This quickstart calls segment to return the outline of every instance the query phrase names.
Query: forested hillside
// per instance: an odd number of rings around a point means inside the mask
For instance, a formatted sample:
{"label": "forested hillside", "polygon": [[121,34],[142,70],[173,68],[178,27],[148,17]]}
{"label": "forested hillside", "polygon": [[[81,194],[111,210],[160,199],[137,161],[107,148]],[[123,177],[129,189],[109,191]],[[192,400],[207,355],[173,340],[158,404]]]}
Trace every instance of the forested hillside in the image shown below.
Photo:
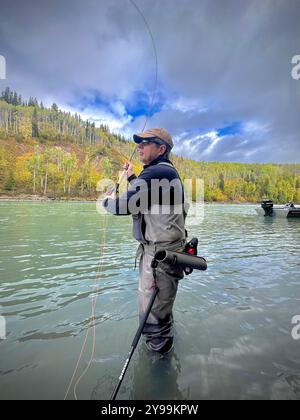
{"label": "forested hillside", "polygon": [[[123,165],[134,150],[134,144],[121,136],[112,134],[107,126],[95,127],[94,123],[82,120],[80,115],[62,112],[55,103],[48,109],[34,97],[25,102],[21,96],[7,88],[0,96],[0,197],[4,195],[16,196],[22,194],[35,195],[56,198],[97,198],[96,186],[99,180],[104,177],[116,180]],[[300,164],[290,165],[264,164],[216,163],[197,162],[172,155],[172,159],[183,178],[203,178],[205,182],[205,201],[224,201],[257,202],[266,196],[281,204],[288,201],[300,202]],[[142,167],[136,158],[133,162],[135,171],[139,173]]]}

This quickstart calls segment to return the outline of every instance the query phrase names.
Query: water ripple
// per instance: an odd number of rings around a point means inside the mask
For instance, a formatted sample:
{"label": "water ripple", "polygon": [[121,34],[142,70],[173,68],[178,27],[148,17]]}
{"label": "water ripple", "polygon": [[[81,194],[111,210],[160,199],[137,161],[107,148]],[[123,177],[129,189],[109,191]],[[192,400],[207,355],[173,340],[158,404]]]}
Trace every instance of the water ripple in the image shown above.
{"label": "water ripple", "polygon": [[[18,380],[18,395],[22,398],[21,385],[34,397],[44,395],[37,385],[37,377],[53,378],[44,385],[49,399],[57,387],[62,398],[64,391],[63,386],[69,377],[91,320],[91,300],[96,297],[95,323],[97,330],[97,353],[94,358],[97,368],[92,372],[94,384],[109,371],[115,371],[119,360],[120,365],[137,327],[137,301],[138,271],[133,270],[136,244],[131,235],[131,222],[129,218],[108,218],[107,241],[101,259],[99,245],[103,239],[104,221],[95,210],[93,203],[52,203],[40,205],[36,203],[0,203],[0,244],[1,282],[0,315],[5,316],[7,323],[7,339],[1,343],[0,377],[5,376],[7,387],[1,387],[1,395],[8,396]],[[300,358],[299,347],[291,338],[291,318],[299,312],[300,292],[299,262],[300,248],[300,224],[289,221],[264,220],[256,217],[253,206],[232,206],[212,205],[206,207],[204,222],[189,218],[186,223],[191,235],[199,237],[199,251],[208,259],[209,269],[204,273],[194,273],[180,282],[174,309],[176,335],[175,346],[180,367],[171,373],[177,378],[170,385],[179,384],[180,394],[199,399],[210,395],[238,398],[281,396],[287,398],[299,397]],[[137,365],[133,381],[138,381],[140,368],[145,382],[148,370]],[[155,378],[150,376],[147,383],[154,386]],[[91,333],[88,339],[88,359],[91,342]]]}

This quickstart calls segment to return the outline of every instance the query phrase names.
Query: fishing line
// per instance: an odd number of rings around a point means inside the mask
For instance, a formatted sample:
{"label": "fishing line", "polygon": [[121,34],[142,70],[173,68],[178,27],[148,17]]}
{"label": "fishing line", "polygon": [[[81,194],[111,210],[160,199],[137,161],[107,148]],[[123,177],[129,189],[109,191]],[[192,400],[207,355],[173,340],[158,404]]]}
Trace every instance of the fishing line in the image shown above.
{"label": "fishing line", "polygon": [[96,278],[94,286],[95,290],[92,297],[91,319],[90,320],[85,337],[75,368],[67,388],[65,395],[64,400],[66,400],[70,391],[71,387],[73,383],[79,367],[80,362],[82,358],[86,347],[88,336],[92,327],[93,327],[93,348],[90,360],[83,374],[82,373],[74,386],[74,396],[77,400],[76,389],[80,381],[88,370],[91,364],[94,355],[95,347],[95,330],[96,326],[95,321],[95,310],[96,306],[97,298],[99,294],[99,288],[97,288],[98,281],[103,270],[104,266],[104,262],[103,258],[106,241],[106,236],[108,221],[108,216],[109,215],[105,214],[102,228],[103,234],[103,242],[100,246],[100,255],[99,262],[97,270]]}
{"label": "fishing line", "polygon": [[[93,329],[93,337],[91,355],[86,367],[76,381],[74,385],[73,392],[75,400],[77,400],[77,389],[79,384],[90,368],[93,360],[96,348],[96,325],[95,310],[100,290],[98,284],[100,278],[104,267],[104,261],[103,257],[105,252],[106,240],[106,234],[108,222],[108,216],[106,213],[104,216],[103,233],[103,242],[100,246],[100,257],[95,282],[94,286],[95,290],[92,297],[92,306],[90,320],[82,347],[73,373],[66,390],[64,400],[66,400],[73,384],[86,348],[88,337],[92,327]],[[146,117],[142,132],[144,132],[153,109],[156,95],[158,79],[158,63],[156,46],[151,29],[143,13],[134,1],[135,0],[129,0],[133,7],[137,10],[143,21],[150,36],[155,58],[155,81],[149,111]],[[117,194],[120,185],[127,171],[128,170],[124,170],[119,178],[116,188],[116,192]],[[136,145],[128,161],[131,162],[137,150],[137,146]]]}
{"label": "fishing line", "polygon": [[[150,37],[153,49],[155,60],[155,76],[154,87],[150,104],[149,112],[146,116],[145,122],[141,132],[144,132],[153,109],[157,90],[158,78],[158,60],[157,51],[153,34],[149,25],[144,15],[140,9],[134,1],[135,0],[129,0],[132,5],[137,11],[141,17],[145,25]],[[118,194],[119,187],[121,183],[127,172],[128,171],[124,170],[121,175],[116,186],[116,191]],[[137,147],[138,146],[135,146],[134,150],[129,160],[130,163],[136,153]]]}
{"label": "fishing line", "polygon": [[150,36],[153,49],[155,58],[155,79],[154,88],[150,105],[150,108],[143,127],[142,131],[143,133],[145,129],[154,106],[154,103],[156,95],[158,79],[158,64],[157,51],[155,43],[153,34],[149,25],[144,15],[137,5],[134,1],[135,0],[129,0],[133,6],[138,12],[143,20],[148,32]]}
{"label": "fishing line", "polygon": [[[93,339],[91,355],[87,365],[85,369],[79,377],[76,382],[74,386],[74,396],[76,400],[78,399],[76,391],[79,384],[90,368],[94,357],[96,346],[96,320],[95,313],[96,305],[99,294],[99,288],[97,288],[97,284],[95,284],[96,291],[94,293],[92,299],[92,309],[91,322],[89,328],[93,327]],[[97,283],[101,276],[104,266],[104,260],[103,258],[105,249],[106,241],[106,237],[108,221],[108,215],[105,215],[104,218],[105,224],[104,228],[103,243],[100,247],[102,251],[102,255],[100,255],[100,259],[99,268],[97,275],[96,282]]]}

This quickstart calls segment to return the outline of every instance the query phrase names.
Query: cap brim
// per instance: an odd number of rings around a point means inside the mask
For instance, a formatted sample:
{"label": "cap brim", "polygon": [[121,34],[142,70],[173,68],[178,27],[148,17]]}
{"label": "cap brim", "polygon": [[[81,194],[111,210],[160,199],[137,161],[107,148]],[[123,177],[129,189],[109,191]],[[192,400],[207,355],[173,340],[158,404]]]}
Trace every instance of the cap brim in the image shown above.
{"label": "cap brim", "polygon": [[133,135],[134,142],[139,144],[140,143],[145,139],[155,138],[155,136],[147,134],[141,133],[142,134],[137,134]]}

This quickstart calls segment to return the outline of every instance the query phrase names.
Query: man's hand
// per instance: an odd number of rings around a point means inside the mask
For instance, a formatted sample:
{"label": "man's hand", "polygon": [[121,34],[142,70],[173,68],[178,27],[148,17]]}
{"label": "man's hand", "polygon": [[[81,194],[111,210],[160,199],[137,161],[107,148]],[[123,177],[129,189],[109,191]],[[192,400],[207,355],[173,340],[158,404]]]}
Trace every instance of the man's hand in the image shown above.
{"label": "man's hand", "polygon": [[128,178],[133,175],[134,175],[133,169],[133,165],[129,162],[125,163],[127,164],[124,164],[123,168],[126,172]]}

